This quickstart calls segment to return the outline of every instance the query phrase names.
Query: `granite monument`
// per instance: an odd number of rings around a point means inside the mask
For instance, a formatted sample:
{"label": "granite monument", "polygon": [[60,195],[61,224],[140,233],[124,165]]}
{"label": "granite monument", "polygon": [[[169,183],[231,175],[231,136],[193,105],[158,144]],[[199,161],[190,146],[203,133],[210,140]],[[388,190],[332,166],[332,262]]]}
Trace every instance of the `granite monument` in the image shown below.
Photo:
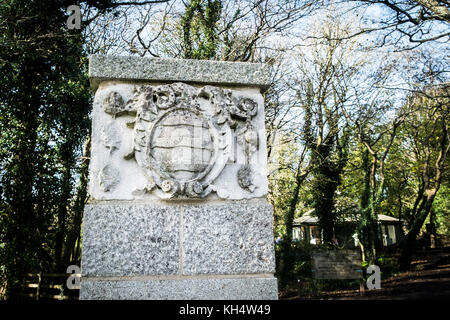
{"label": "granite monument", "polygon": [[89,185],[90,200],[85,209],[83,224],[81,299],[277,299],[277,281],[273,275],[275,270],[272,209],[265,197],[268,190],[263,91],[269,86],[267,65],[262,64],[94,55],[90,57],[89,74],[92,87],[95,93],[92,116],[92,140]]}

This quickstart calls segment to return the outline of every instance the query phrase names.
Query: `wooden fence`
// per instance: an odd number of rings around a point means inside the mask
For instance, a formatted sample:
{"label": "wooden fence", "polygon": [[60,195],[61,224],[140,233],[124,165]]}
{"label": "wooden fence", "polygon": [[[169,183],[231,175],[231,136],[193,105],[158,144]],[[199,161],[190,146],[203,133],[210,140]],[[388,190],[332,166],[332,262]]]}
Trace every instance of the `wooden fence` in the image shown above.
{"label": "wooden fence", "polygon": [[79,300],[79,289],[71,289],[67,288],[66,282],[70,274],[43,274],[39,273],[37,274],[26,274],[23,283],[23,298],[27,300]]}

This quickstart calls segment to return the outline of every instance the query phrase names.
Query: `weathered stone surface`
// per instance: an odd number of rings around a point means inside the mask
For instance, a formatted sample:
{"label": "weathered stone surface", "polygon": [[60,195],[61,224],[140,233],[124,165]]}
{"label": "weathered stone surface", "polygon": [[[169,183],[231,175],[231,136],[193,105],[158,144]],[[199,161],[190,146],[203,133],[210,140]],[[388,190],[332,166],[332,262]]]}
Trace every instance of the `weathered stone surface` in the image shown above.
{"label": "weathered stone surface", "polygon": [[99,185],[101,189],[105,192],[111,191],[112,190],[116,187],[119,182],[120,184],[120,172],[118,168],[111,164],[106,164],[108,165],[104,166],[100,172],[99,177]]}
{"label": "weathered stone surface", "polygon": [[[264,201],[255,201],[247,203],[209,204],[204,203],[184,205],[161,205],[124,203],[120,204],[93,204],[86,206],[83,228],[83,249],[82,270],[84,276],[116,276],[181,274],[180,264],[185,275],[210,274],[222,275],[227,274],[240,274],[273,273],[275,268],[272,227],[272,208]],[[182,256],[180,256],[180,241]]]}
{"label": "weathered stone surface", "polygon": [[230,62],[202,60],[176,59],[167,59],[145,58],[134,56],[112,56],[92,55],[89,59],[89,74],[92,88],[96,90],[100,82],[109,80],[138,81],[179,82],[231,85],[247,85],[259,87],[266,89],[270,84],[268,65],[256,63]]}
{"label": "weathered stone surface", "polygon": [[83,229],[82,276],[121,276],[171,274],[179,274],[179,208],[171,206],[153,206],[126,203],[122,204],[94,204],[85,206]]}
{"label": "weathered stone surface", "polygon": [[[125,83],[106,83],[101,84],[94,98],[92,138],[92,153],[90,167],[89,193],[94,200],[149,200],[189,198],[228,199],[233,200],[259,198],[265,196],[268,190],[266,142],[264,116],[263,97],[257,88],[226,89],[213,86],[194,86],[183,83],[176,83],[164,85],[140,85]],[[120,179],[116,179],[108,173],[113,172],[112,168],[120,168]]]}
{"label": "weathered stone surface", "polygon": [[102,142],[104,146],[110,150],[110,154],[111,153],[115,152],[113,151],[120,148],[121,139],[121,135],[119,131],[114,122],[110,122],[110,123],[104,125],[101,130],[101,135],[100,137]]}
{"label": "weathered stone surface", "polygon": [[277,282],[276,278],[270,277],[244,277],[242,278],[189,279],[139,280],[93,280],[82,279],[81,284],[80,299],[85,300],[277,300]]}
{"label": "weathered stone surface", "polygon": [[264,203],[239,203],[192,205],[183,205],[182,210],[183,231],[182,236],[183,262],[183,274],[187,275],[198,274],[241,274],[264,273],[275,273],[273,238],[273,218],[271,205]]}

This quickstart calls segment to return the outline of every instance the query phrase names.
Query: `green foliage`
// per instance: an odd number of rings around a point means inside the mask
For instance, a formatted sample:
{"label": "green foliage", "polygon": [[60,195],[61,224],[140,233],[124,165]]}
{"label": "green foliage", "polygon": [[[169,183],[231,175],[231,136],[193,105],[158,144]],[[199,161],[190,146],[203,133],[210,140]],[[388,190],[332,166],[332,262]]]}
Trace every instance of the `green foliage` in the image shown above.
{"label": "green foliage", "polygon": [[216,55],[219,44],[218,29],[217,24],[221,16],[222,5],[222,1],[218,0],[191,0],[187,5],[181,21],[181,25],[183,32],[183,36],[184,58],[197,59],[212,59]]}
{"label": "green foliage", "polygon": [[[299,161],[298,150],[298,146],[294,143],[284,143],[279,145],[274,152],[274,156],[269,164],[269,172],[271,172],[269,179],[269,193],[268,198],[270,202],[274,207],[275,233],[275,237],[286,235],[286,215],[290,209],[290,202],[295,191],[296,185],[295,177],[297,166]],[[298,205],[295,210],[296,214],[301,211],[300,204],[296,204]],[[286,136],[285,139],[290,140],[290,136]]]}
{"label": "green foliage", "polygon": [[376,265],[380,266],[381,274],[382,278],[387,278],[393,276],[394,276],[400,272],[399,264],[398,263],[397,258],[386,254],[381,254],[377,259]]}
{"label": "green foliage", "polygon": [[[421,169],[417,175],[419,183],[415,199],[409,210],[408,214],[411,222],[409,230],[403,242],[401,255],[399,259],[402,269],[407,269],[409,268],[418,235],[430,213],[433,213],[433,207],[435,199],[441,187],[446,181],[444,177],[448,174],[448,160],[446,163],[450,144],[448,123],[450,123],[450,111],[449,107],[450,103],[447,85],[441,85],[434,88],[424,88],[427,95],[413,94],[410,97],[410,103],[404,108],[409,108],[411,112],[408,123],[403,129],[412,146],[410,154],[415,160],[415,162]],[[435,219],[431,219],[433,225]]]}
{"label": "green foliage", "polygon": [[[317,249],[317,247],[301,241],[295,241],[290,244],[290,249],[288,252],[290,256],[290,260],[294,261],[293,268],[289,272],[289,273],[286,277],[285,281],[289,283],[295,283],[299,279],[306,279],[312,277],[311,264],[311,255],[312,251]],[[275,244],[275,249],[277,265],[277,274],[279,274],[280,261],[283,257],[281,256],[284,254],[283,247],[283,243]]]}
{"label": "green foliage", "polygon": [[442,185],[439,191],[433,204],[433,209],[435,213],[436,219],[436,225],[437,233],[444,236],[450,240],[450,184],[448,181],[447,184]]}
{"label": "green foliage", "polygon": [[8,0],[0,5],[0,101],[0,129],[1,133],[0,152],[0,244],[0,267],[7,277],[9,297],[17,298],[21,291],[21,279],[25,273],[41,271],[46,272],[64,272],[74,244],[67,241],[71,231],[79,234],[79,228],[73,221],[82,214],[83,208],[73,208],[73,199],[77,197],[76,186],[81,163],[79,159],[82,153],[82,144],[88,134],[90,125],[89,113],[91,100],[85,60],[82,50],[82,39],[80,31],[70,31],[66,30],[65,1],[20,1]]}

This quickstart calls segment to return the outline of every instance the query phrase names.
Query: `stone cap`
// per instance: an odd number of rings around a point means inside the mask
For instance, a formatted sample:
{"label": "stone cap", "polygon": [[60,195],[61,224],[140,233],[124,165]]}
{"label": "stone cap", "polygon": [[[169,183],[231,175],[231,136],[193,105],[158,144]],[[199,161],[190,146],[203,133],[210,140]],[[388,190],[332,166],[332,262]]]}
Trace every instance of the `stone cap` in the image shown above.
{"label": "stone cap", "polygon": [[205,60],[148,58],[133,56],[91,55],[89,58],[89,76],[92,90],[96,91],[99,85],[103,81],[117,80],[130,81],[173,82],[179,82],[218,85],[241,86],[251,86],[260,88],[265,91],[270,85],[269,68],[267,64],[260,63],[232,62]]}

